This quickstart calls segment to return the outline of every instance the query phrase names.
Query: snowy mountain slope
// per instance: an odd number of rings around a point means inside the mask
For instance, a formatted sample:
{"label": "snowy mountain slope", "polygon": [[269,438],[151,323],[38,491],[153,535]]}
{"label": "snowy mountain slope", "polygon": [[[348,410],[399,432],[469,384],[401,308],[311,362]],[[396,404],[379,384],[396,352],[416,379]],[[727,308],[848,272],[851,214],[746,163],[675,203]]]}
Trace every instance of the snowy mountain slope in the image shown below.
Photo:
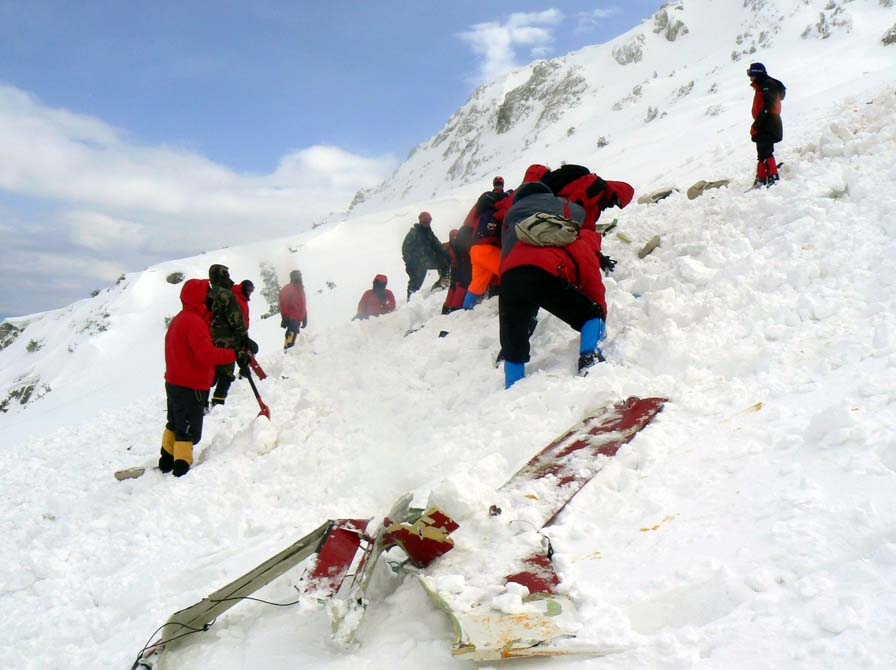
{"label": "snowy mountain slope", "polygon": [[[164,618],[281,549],[328,517],[379,514],[405,489],[443,506],[460,521],[456,554],[431,570],[450,578],[476,549],[497,563],[513,564],[502,546],[473,547],[466,538],[488,526],[492,491],[547,441],[595,407],[631,394],[668,396],[668,408],[577,497],[550,532],[560,576],[584,617],[580,640],[624,649],[608,658],[575,660],[584,668],[890,668],[896,659],[891,608],[896,562],[893,486],[896,479],[896,407],[891,396],[896,349],[893,237],[896,91],[890,88],[866,105],[840,109],[841,122],[825,129],[779,186],[767,191],[716,190],[691,203],[680,194],[625,214],[624,230],[637,241],[661,233],[664,243],[644,260],[613,234],[605,246],[621,263],[607,283],[610,308],[609,362],[584,380],[573,375],[577,335],[545,314],[534,336],[529,378],[506,393],[492,361],[497,347],[495,300],[470,313],[437,316],[441,295],[417,299],[387,317],[306,334],[289,356],[276,351],[276,328],[263,332],[262,362],[272,376],[260,385],[274,421],[252,420],[258,409],[245,386],[237,386],[225,410],[212,412],[198,455],[199,466],[182,481],[152,473],[137,481],[115,482],[114,467],[154,460],[163,419],[163,395],[158,391],[3,452],[2,483],[10,502],[0,515],[3,573],[1,602],[9,643],[0,650],[0,662],[11,668],[87,667],[99,659],[124,668]],[[328,645],[325,616],[311,606],[281,609],[244,602],[177,654],[178,667],[250,668],[468,667],[448,654],[451,628],[410,579],[368,612],[357,649],[347,652]],[[277,603],[294,601],[297,570],[258,594]],[[538,667],[567,667],[559,659],[540,661]]]}
{"label": "snowy mountain slope", "polygon": [[[642,194],[662,185],[685,189],[696,180],[738,176],[748,180],[755,162],[752,144],[746,141],[751,90],[744,74],[745,62],[761,56],[790,89],[784,112],[785,138],[777,153],[786,163],[789,153],[816,142],[824,128],[838,119],[841,101],[861,105],[887,80],[896,45],[882,45],[881,32],[896,21],[891,3],[871,0],[827,4],[789,0],[748,2],[743,7],[704,0],[671,3],[638,28],[611,42],[518,70],[502,81],[479,89],[468,104],[454,115],[443,131],[421,148],[345,222],[333,222],[304,234],[167,263],[125,277],[117,286],[65,309],[10,321],[5,327],[29,325],[0,355],[0,404],[16,440],[28,435],[29,421],[15,417],[41,397],[44,427],[51,428],[98,410],[97,388],[121,387],[120,401],[153,391],[162,372],[158,353],[166,320],[178,309],[179,286],[163,282],[172,271],[202,277],[213,262],[229,263],[234,276],[282,284],[294,267],[302,267],[310,292],[312,329],[342,323],[353,315],[357,299],[377,272],[386,272],[398,297],[403,293],[404,273],[398,251],[403,234],[422,208],[435,214],[435,229],[442,238],[458,224],[493,172],[501,172],[513,185],[531,161],[545,161],[555,166],[564,161],[585,163],[608,178],[628,180]],[[548,71],[534,88],[538,94],[516,98],[518,110],[527,110],[501,135],[493,123],[512,91],[525,90],[534,71]],[[568,99],[560,82],[571,72],[587,84],[575,102]],[[450,167],[457,160],[477,162],[476,177],[450,178]],[[276,346],[277,323],[255,319],[254,330]],[[269,313],[260,290],[254,297],[253,314]],[[117,380],[110,387],[106,372],[93,369],[100,356]],[[471,142],[486,148],[479,152],[461,148]],[[526,146],[537,124],[538,142]],[[657,110],[657,118],[647,123],[649,110]],[[597,149],[600,136],[610,143]]]}
{"label": "snowy mountain slope", "polygon": [[364,212],[386,208],[401,200],[434,198],[449,188],[461,189],[471,197],[486,188],[497,172],[514,184],[529,163],[540,162],[555,166],[565,161],[590,165],[605,177],[632,180],[644,191],[671,183],[686,186],[705,176],[708,155],[717,175],[741,174],[749,169],[744,152],[731,150],[742,145],[749,121],[748,82],[744,73],[751,60],[764,60],[772,73],[792,89],[785,111],[785,137],[788,143],[805,143],[817,129],[791,123],[798,118],[811,119],[834,100],[875,90],[877,78],[893,66],[892,48],[881,43],[887,29],[896,25],[892,3],[869,0],[834,2],[827,0],[752,0],[741,3],[706,0],[681,0],[667,3],[642,25],[606,44],[589,47],[554,60],[534,62],[489,85],[481,86],[436,136],[418,146],[388,181],[356,197],[353,211]]}
{"label": "snowy mountain slope", "polygon": [[[882,65],[893,57],[876,36],[896,20],[890,6],[858,1],[842,4],[853,29],[834,28],[829,39],[774,36],[781,63],[800,63],[799,76],[786,76],[760,55],[787,84],[783,182],[772,190],[746,193],[755,157],[746,136],[749,95],[741,60],[721,113],[706,117],[698,88],[673,106],[666,97],[683,84],[663,78],[611,119],[632,117],[597,155],[566,146],[555,155],[596,167],[610,178],[630,178],[639,191],[670,182],[684,189],[697,178],[734,177],[733,185],[689,202],[681,192],[651,207],[633,205],[618,216],[631,245],[610,234],[604,245],[620,265],[609,280],[608,364],[584,380],[574,376],[577,335],[545,314],[534,336],[529,378],[506,393],[492,364],[497,348],[496,303],[490,300],[473,312],[437,317],[442,295],[418,296],[404,305],[399,242],[419,209],[430,209],[441,237],[465,214],[481,183],[443,187],[444,171],[431,176],[436,199],[410,192],[399,201],[308,233],[160,264],[69,308],[13,321],[23,330],[0,354],[0,401],[25,378],[52,387],[41,399],[9,403],[0,423],[7,438],[0,470],[6,504],[0,514],[0,609],[7,634],[0,665],[19,668],[126,666],[164,618],[283,548],[328,517],[380,515],[406,489],[442,505],[461,522],[455,552],[432,570],[450,578],[478,548],[498,563],[513,561],[503,546],[472,547],[469,538],[488,525],[492,491],[550,439],[596,407],[631,394],[669,396],[668,408],[577,497],[550,532],[560,576],[583,616],[581,639],[625,648],[611,658],[574,660],[577,668],[889,668],[896,663],[892,606],[896,559],[893,489],[896,466],[894,226],[896,167],[896,94]],[[112,469],[154,461],[164,418],[161,341],[181,288],[165,280],[173,272],[202,277],[212,262],[228,263],[234,277],[256,280],[252,330],[271,378],[259,385],[274,421],[254,420],[258,407],[244,382],[237,383],[225,409],[209,415],[195,470],[180,481],[150,473],[139,481],[115,482]],[[372,608],[359,632],[361,647],[347,652],[328,644],[326,618],[312,607],[278,608],[243,602],[177,655],[178,667],[255,668],[472,667],[449,656],[450,626],[410,580]],[[281,283],[295,266],[302,267],[309,293],[311,324],[289,356],[281,354],[279,320],[258,318],[269,310],[260,288],[271,271]],[[389,274],[400,310],[376,321],[350,322],[358,297],[380,270]],[[294,601],[297,570],[257,594],[277,602]],[[814,4],[751,2],[754,8],[806,20]],[[496,147],[494,163],[511,183],[530,160],[509,148],[503,166]],[[635,251],[655,233],[663,244],[643,261]],[[687,39],[709,39],[695,17],[686,17]],[[567,143],[565,116],[542,133]],[[718,4],[688,2],[684,12],[699,6],[708,26]],[[641,114],[650,105],[670,112],[644,125]],[[570,662],[555,658],[532,667],[568,667]],[[631,91],[628,85],[606,96],[615,103]],[[621,171],[602,169],[608,154]]]}

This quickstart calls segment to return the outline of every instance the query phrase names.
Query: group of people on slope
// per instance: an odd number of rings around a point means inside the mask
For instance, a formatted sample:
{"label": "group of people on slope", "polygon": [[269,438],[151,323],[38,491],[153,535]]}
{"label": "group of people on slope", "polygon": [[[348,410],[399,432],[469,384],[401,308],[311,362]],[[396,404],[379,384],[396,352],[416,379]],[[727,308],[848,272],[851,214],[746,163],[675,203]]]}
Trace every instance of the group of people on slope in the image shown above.
{"label": "group of people on slope", "polygon": [[[529,340],[535,328],[538,309],[543,307],[581,333],[578,368],[581,373],[604,358],[598,343],[605,338],[607,309],[601,271],[611,272],[616,263],[601,253],[601,235],[595,231],[601,212],[610,207],[625,207],[633,197],[634,189],[625,182],[607,182],[580,165],[565,165],[554,171],[537,163],[528,167],[519,188],[505,192],[503,176],[494,177],[491,190],[480,195],[459,229],[450,230],[448,242],[441,244],[431,228],[432,216],[423,211],[405,238],[401,249],[408,276],[408,298],[421,287],[428,269],[439,270],[439,285],[445,285],[446,273],[449,290],[442,309],[445,314],[460,308],[471,309],[488,294],[499,293],[499,324],[506,389],[524,376],[529,354]],[[746,70],[754,92],[750,133],[757,150],[757,169],[753,187],[770,186],[779,180],[773,145],[782,140],[781,103],[787,93],[783,83],[769,76],[763,63],[755,62]],[[579,225],[575,239],[561,246],[533,244],[517,240],[517,226],[537,213],[558,215]]]}
{"label": "group of people on slope", "polygon": [[[503,177],[494,177],[491,190],[480,195],[459,229],[450,230],[448,242],[441,243],[432,229],[432,215],[424,210],[403,240],[402,255],[408,277],[407,298],[420,289],[429,270],[439,270],[436,286],[449,288],[442,312],[472,308],[488,294],[498,293],[500,339],[506,389],[524,377],[538,310],[544,308],[580,332],[578,370],[583,374],[604,358],[599,344],[606,336],[607,306],[601,272],[612,272],[615,262],[602,253],[602,239],[595,225],[604,209],[629,205],[635,190],[625,182],[604,180],[583,166],[565,165],[555,170],[535,163],[527,169],[519,188],[505,192]],[[259,348],[249,336],[249,301],[255,286],[250,279],[234,284],[225,265],[211,265],[208,280],[188,279],[181,291],[182,308],[169,325],[165,339],[167,417],[158,468],[179,477],[190,471],[193,446],[201,440],[203,417],[209,406],[209,391],[214,384],[210,405],[223,405],[238,368],[242,377],[250,375],[248,367]],[[773,145],[782,140],[781,103],[787,93],[784,84],[768,75],[764,64],[756,62],[747,69],[754,93],[750,133],[757,150],[757,168],[754,187],[773,185],[779,178]],[[309,320],[301,272],[295,269],[279,294],[281,327],[285,329],[284,352],[291,348]],[[518,239],[517,228],[540,216],[571,223],[575,236],[561,244]],[[395,299],[384,274],[376,274],[371,288],[362,295],[354,319],[364,319],[394,311]]]}
{"label": "group of people on slope", "polygon": [[[164,473],[170,472],[179,477],[187,474],[193,462],[193,446],[201,440],[204,416],[212,406],[224,405],[237,367],[242,377],[249,377],[253,356],[258,353],[258,345],[249,336],[250,313],[249,304],[255,285],[249,278],[235,284],[226,265],[214,264],[209,267],[208,280],[190,279],[185,282],[180,295],[182,310],[170,321],[165,338],[165,383],[167,407],[167,420],[163,434],[158,468]],[[281,327],[286,329],[284,352],[293,346],[300,329],[307,326],[307,312],[301,272],[296,270],[290,273],[290,282],[280,290]]]}
{"label": "group of people on slope", "polygon": [[[402,252],[408,276],[408,297],[421,288],[428,269],[439,270],[439,285],[449,285],[442,311],[446,314],[460,308],[471,310],[488,294],[498,294],[501,356],[504,361],[505,389],[523,377],[529,356],[529,340],[535,328],[537,311],[542,307],[581,332],[579,370],[583,375],[596,362],[604,360],[598,344],[604,338],[607,309],[601,272],[611,270],[616,263],[601,253],[601,235],[594,229],[602,211],[611,207],[625,207],[632,200],[634,189],[623,181],[606,181],[581,165],[565,165],[553,171],[538,163],[528,167],[518,189],[505,191],[503,177],[494,177],[491,188],[478,198],[459,229],[450,230],[448,242],[441,244],[431,228],[432,216],[422,211],[403,241]],[[574,237],[561,244],[540,244],[536,240],[520,241],[517,236],[517,226],[539,213],[559,216],[574,228]]]}

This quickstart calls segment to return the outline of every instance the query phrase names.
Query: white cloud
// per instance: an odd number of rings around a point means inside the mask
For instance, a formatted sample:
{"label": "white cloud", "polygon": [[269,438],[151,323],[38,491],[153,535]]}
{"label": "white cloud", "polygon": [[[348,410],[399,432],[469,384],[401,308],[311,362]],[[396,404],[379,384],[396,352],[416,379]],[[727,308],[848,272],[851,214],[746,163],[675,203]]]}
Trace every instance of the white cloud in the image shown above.
{"label": "white cloud", "polygon": [[[0,85],[0,188],[22,195],[87,206],[111,215],[164,215],[174,225],[179,225],[178,218],[251,221],[279,220],[297,224],[308,223],[332,211],[346,209],[357,189],[374,185],[386,177],[398,163],[394,157],[364,158],[334,147],[313,147],[285,157],[276,171],[269,175],[242,175],[192,152],[162,147],[147,147],[126,140],[120,132],[98,120],[46,107],[18,89]],[[220,227],[212,237],[221,239]]]}
{"label": "white cloud", "polygon": [[132,222],[115,218],[104,214],[90,211],[72,211],[63,216],[71,228],[70,240],[75,244],[96,251],[120,251],[124,249],[138,249],[147,236],[148,232],[142,225]]}
{"label": "white cloud", "polygon": [[[363,158],[345,151],[337,147],[317,145],[288,155],[282,158],[276,170],[271,177],[272,183],[276,185],[285,184],[289,185],[300,184],[305,188],[314,190],[327,189],[343,192],[349,190],[353,193],[360,188],[367,188],[378,185],[389,174],[384,174],[384,165],[381,159]],[[396,166],[389,164],[389,171]]]}
{"label": "white cloud", "polygon": [[[4,233],[4,247],[17,253],[16,275],[0,273],[5,281],[40,282],[39,272],[68,273],[72,281],[96,278],[99,267],[104,278],[120,271],[125,258],[130,271],[167,258],[298,232],[332,212],[346,210],[357,190],[377,185],[392,172],[399,162],[395,156],[363,157],[333,146],[313,146],[285,155],[271,174],[242,174],[193,152],[171,147],[143,145],[98,119],[47,106],[20,89],[0,84],[0,207],[4,190],[22,201],[39,203],[26,222],[12,217],[10,234]],[[27,296],[17,296],[19,304],[4,311],[21,311]],[[35,304],[34,310],[53,305]]]}
{"label": "white cloud", "polygon": [[576,33],[590,32],[599,27],[600,22],[604,19],[621,14],[622,10],[615,6],[604,8],[598,8],[588,12],[581,12],[576,15]]}
{"label": "white cloud", "polygon": [[464,40],[482,60],[478,75],[479,83],[492,81],[519,65],[516,50],[520,48],[528,49],[529,58],[536,58],[547,54],[553,41],[553,34],[549,27],[557,24],[564,18],[560,10],[550,9],[541,12],[521,13],[512,13],[504,23],[492,22],[475,24],[467,31],[459,34],[460,39]]}
{"label": "white cloud", "polygon": [[[127,268],[121,263],[110,260],[104,260],[83,256],[76,256],[68,252],[48,250],[31,252],[27,254],[16,253],[9,260],[9,265],[4,268],[4,275],[17,278],[16,284],[20,287],[36,287],[41,286],[62,289],[80,289],[85,278],[91,281],[109,282],[114,280],[122,273],[132,268]],[[86,292],[82,290],[78,297],[86,297]]]}

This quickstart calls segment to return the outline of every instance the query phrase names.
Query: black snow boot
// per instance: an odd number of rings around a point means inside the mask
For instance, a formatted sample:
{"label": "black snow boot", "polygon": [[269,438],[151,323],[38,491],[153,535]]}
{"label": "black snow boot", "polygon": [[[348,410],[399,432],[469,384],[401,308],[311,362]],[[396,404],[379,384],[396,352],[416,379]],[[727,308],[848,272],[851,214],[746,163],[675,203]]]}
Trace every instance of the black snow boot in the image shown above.
{"label": "black snow boot", "polygon": [[184,460],[175,460],[173,463],[173,475],[176,477],[180,477],[186,474],[190,469],[190,465]]}
{"label": "black snow boot", "polygon": [[162,473],[170,473],[174,467],[174,459],[172,454],[162,449],[160,451],[160,457],[158,463],[158,467]]}

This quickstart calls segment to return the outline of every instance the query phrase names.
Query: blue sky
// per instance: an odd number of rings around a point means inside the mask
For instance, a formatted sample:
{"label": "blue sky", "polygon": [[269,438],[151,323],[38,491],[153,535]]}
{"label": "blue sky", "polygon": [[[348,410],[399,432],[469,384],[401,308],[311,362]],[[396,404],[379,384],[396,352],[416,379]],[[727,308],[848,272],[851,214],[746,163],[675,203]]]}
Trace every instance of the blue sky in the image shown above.
{"label": "blue sky", "polygon": [[346,207],[356,189],[371,186],[389,174],[413,146],[435,134],[477,86],[516,66],[610,40],[657,10],[660,0],[507,4],[457,0],[451,3],[365,2],[155,2],[0,2],[0,175],[0,230],[7,262],[0,278],[10,288],[0,303],[0,314],[22,314],[64,305],[128,272],[162,260],[249,240],[252,233],[269,237],[293,233],[298,209],[315,218]]}

